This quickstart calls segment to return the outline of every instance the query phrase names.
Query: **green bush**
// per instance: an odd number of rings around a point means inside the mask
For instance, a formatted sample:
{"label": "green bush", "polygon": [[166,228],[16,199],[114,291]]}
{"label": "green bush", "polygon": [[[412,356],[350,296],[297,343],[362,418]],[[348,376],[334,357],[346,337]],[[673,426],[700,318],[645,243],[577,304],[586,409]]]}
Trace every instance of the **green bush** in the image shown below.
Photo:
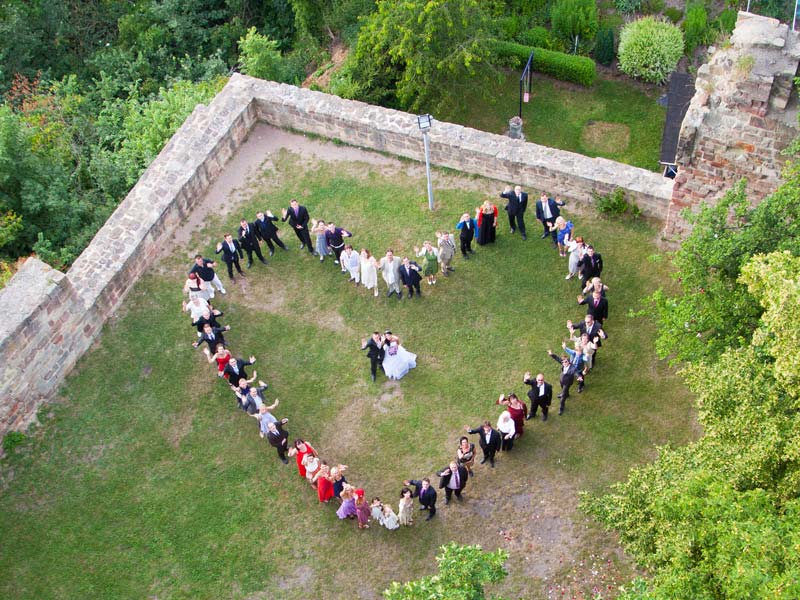
{"label": "green bush", "polygon": [[535,27],[528,28],[521,32],[516,39],[519,43],[528,46],[547,49],[554,49],[554,41],[549,30],[544,27],[538,26],[533,26]]}
{"label": "green bush", "polygon": [[695,3],[687,6],[686,17],[683,23],[685,46],[686,55],[691,56],[697,47],[706,43],[708,36],[708,19],[707,12],[703,4]]}
{"label": "green bush", "polygon": [[732,8],[727,8],[718,15],[714,22],[715,28],[719,31],[725,34],[730,34],[735,27],[738,16],[737,10]]}
{"label": "green bush", "polygon": [[665,5],[665,0],[645,0],[642,2],[641,11],[645,14],[656,15],[661,13],[664,9]]}
{"label": "green bush", "polygon": [[2,443],[3,449],[6,454],[11,454],[15,448],[26,441],[27,437],[24,433],[16,431],[10,431],[4,437]]}
{"label": "green bush", "polygon": [[612,29],[604,28],[599,31],[596,42],[595,49],[595,57],[598,62],[606,66],[610,65],[613,61],[615,57],[614,44],[614,33]]}
{"label": "green bush", "polygon": [[643,0],[615,0],[615,5],[618,12],[624,14],[628,14],[637,13],[641,11],[642,4]]}
{"label": "green bush", "polygon": [[571,49],[573,53],[577,54],[580,48],[586,49],[595,37],[598,29],[598,12],[595,0],[556,0],[551,10],[551,24],[553,33],[561,39]]}
{"label": "green bush", "polygon": [[625,218],[633,220],[638,219],[641,214],[640,208],[635,204],[628,201],[622,188],[616,188],[613,192],[603,195],[593,193],[596,210],[603,216],[618,218]]}
{"label": "green bush", "polygon": [[671,23],[651,17],[645,17],[627,24],[621,31],[618,52],[620,70],[629,75],[651,83],[663,83],[674,69],[683,54],[684,45],[682,31]]}
{"label": "green bush", "polygon": [[560,80],[574,82],[588,87],[592,85],[596,77],[596,63],[588,57],[576,56],[540,48],[535,48],[511,42],[493,40],[490,45],[500,65],[515,68],[522,68],[528,59],[531,51],[535,51],[533,65],[532,67],[534,71],[545,74]]}
{"label": "green bush", "polygon": [[674,7],[667,7],[663,12],[664,16],[675,25],[683,18],[683,12],[681,9]]}

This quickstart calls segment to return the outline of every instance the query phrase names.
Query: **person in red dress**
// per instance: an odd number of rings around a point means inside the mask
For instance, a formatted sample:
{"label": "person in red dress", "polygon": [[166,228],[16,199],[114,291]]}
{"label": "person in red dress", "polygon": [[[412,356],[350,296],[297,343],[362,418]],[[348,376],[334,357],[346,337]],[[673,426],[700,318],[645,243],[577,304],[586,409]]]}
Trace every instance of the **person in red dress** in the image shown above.
{"label": "person in red dress", "polygon": [[525,419],[527,415],[527,406],[522,402],[518,398],[515,393],[512,393],[506,398],[505,394],[501,394],[497,402],[497,404],[505,405],[515,425],[516,434],[515,435],[515,439],[521,437],[523,434]]}
{"label": "person in red dress", "polygon": [[225,366],[227,366],[232,355],[222,344],[217,344],[216,349],[216,353],[212,356],[208,350],[209,349],[203,349],[206,355],[209,363],[217,362],[218,367],[218,371],[217,375],[226,379],[228,379],[228,374],[224,372]]}
{"label": "person in red dress", "polygon": [[314,479],[317,485],[318,498],[321,503],[328,503],[334,495],[333,482],[329,466],[325,461],[321,461],[321,466],[318,472],[315,474]]}
{"label": "person in red dress", "polygon": [[314,457],[318,455],[312,446],[301,439],[296,439],[294,442],[294,447],[289,450],[289,456],[296,456],[296,460],[299,474],[302,477],[306,478],[306,470],[303,461],[304,457],[308,454],[312,454]]}

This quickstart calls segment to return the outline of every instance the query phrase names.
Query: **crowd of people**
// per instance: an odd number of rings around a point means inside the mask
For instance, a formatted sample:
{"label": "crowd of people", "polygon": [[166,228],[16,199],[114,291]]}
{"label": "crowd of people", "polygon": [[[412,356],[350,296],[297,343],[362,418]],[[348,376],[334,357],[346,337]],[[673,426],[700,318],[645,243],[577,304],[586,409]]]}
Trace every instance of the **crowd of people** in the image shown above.
{"label": "crowd of people", "polygon": [[[368,503],[364,489],[351,485],[346,478],[347,464],[328,464],[308,442],[299,437],[289,443],[288,418],[273,415],[281,401],[267,402],[265,394],[269,384],[246,372],[256,364],[256,356],[235,357],[223,336],[232,328],[219,322],[225,314],[212,303],[217,293],[228,293],[216,272],[217,262],[198,253],[184,285],[183,310],[189,313],[196,336],[192,346],[202,347],[208,363],[217,365],[217,376],[229,386],[238,407],[257,421],[259,435],[275,448],[278,458],[286,465],[294,457],[298,472],[316,492],[321,503],[338,502],[337,517],[355,520],[361,529],[369,527],[370,520],[390,530],[413,524],[413,498],[420,500],[419,510],[427,512],[426,521],[436,516],[437,494],[430,477],[404,480],[397,510],[376,496]],[[308,210],[293,199],[281,213],[283,222],[288,221],[304,249],[324,262],[328,256],[357,287],[362,286],[379,296],[377,277],[379,271],[387,288],[386,295],[402,298],[401,284],[410,298],[421,296],[421,281],[435,286],[438,275],[449,276],[457,249],[450,231],[436,231],[436,245],[426,240],[413,254],[422,258],[421,265],[405,256],[398,260],[390,248],[379,261],[364,247],[357,253],[347,241],[354,234],[330,222],[310,219]],[[566,279],[580,278],[578,305],[586,306],[586,315],[580,323],[566,322],[571,345],[562,342],[563,354],[547,353],[559,365],[559,416],[564,413],[572,385],[577,381],[579,394],[584,391],[588,375],[597,367],[597,352],[608,337],[603,326],[608,317],[607,286],[602,282],[603,258],[581,236],[574,235],[574,224],[560,215],[564,203],[543,193],[536,203],[536,217],[543,227],[542,239],[549,239],[561,257],[568,257]],[[469,479],[475,476],[476,448],[468,436],[475,435],[482,454],[479,464],[494,468],[498,454],[512,451],[516,441],[523,437],[526,421],[536,418],[541,408],[542,420],[547,422],[553,389],[542,373],[527,372],[522,376],[531,408],[514,393],[501,394],[496,402],[501,411],[495,423],[488,419],[474,428],[467,425],[448,466],[435,473],[448,505],[454,495],[459,502]],[[236,239],[227,232],[215,248],[225,262],[229,279],[244,275],[240,262],[247,253],[248,269],[253,265],[253,256],[266,265],[260,246],[264,241],[272,257],[276,247],[289,251],[278,235],[277,217],[270,211],[258,212],[253,223],[242,218]],[[400,379],[416,366],[416,355],[406,350],[398,337],[388,330],[363,339],[360,347],[368,353],[371,379],[375,382],[379,368],[389,379]],[[482,246],[496,241],[499,210],[489,199],[475,210],[475,218],[465,212],[456,225],[462,258],[469,260],[473,241]],[[523,240],[527,240],[524,218],[529,196],[519,187],[508,187],[499,196],[505,200],[511,235],[518,231]]]}

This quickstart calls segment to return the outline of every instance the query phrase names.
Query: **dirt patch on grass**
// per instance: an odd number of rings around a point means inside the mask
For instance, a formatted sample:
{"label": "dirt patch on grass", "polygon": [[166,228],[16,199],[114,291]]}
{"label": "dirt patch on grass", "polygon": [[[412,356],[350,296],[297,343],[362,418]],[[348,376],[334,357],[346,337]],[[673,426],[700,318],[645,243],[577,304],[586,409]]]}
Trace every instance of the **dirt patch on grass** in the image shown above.
{"label": "dirt patch on grass", "polygon": [[[301,565],[292,572],[291,576],[278,580],[278,589],[289,591],[308,590],[315,578],[316,574],[313,568],[309,565]],[[275,598],[274,592],[259,592],[258,594],[247,597],[253,600],[264,598],[269,599]]]}
{"label": "dirt patch on grass", "polygon": [[620,123],[612,123],[601,121],[589,121],[583,128],[581,136],[581,143],[585,149],[594,152],[608,153],[621,152],[628,149],[630,141],[630,130],[628,126]]}
{"label": "dirt patch on grass", "polygon": [[166,437],[171,446],[176,449],[180,446],[182,439],[191,432],[196,410],[193,406],[192,408],[179,412],[166,431]]}

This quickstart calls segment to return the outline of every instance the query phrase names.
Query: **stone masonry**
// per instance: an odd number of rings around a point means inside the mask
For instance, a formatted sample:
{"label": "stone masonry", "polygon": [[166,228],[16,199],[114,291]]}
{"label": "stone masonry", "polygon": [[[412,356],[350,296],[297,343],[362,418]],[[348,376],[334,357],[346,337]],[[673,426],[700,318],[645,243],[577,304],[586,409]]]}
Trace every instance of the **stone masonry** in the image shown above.
{"label": "stone masonry", "polygon": [[[0,324],[0,356],[5,357],[0,369],[0,434],[25,427],[34,420],[38,406],[54,395],[64,378],[100,333],[104,322],[115,313],[140,275],[150,266],[179,223],[185,219],[258,120],[279,127],[339,140],[365,148],[418,160],[423,158],[423,143],[415,116],[292,86],[263,81],[236,74],[208,107],[198,106],[165,147],[66,274],[57,271],[37,259],[29,259],[0,293],[0,303],[6,317]],[[604,159],[594,159],[448,123],[436,122],[430,135],[433,164],[528,187],[535,196],[538,191],[557,192],[574,201],[591,203],[593,192],[606,193],[621,186],[646,215],[662,219],[671,195],[672,182],[657,174]]]}
{"label": "stone masonry", "polygon": [[730,47],[714,51],[710,61],[698,70],[695,93],[683,122],[678,143],[677,161],[679,167],[663,233],[666,239],[679,239],[687,233],[688,225],[680,214],[684,208],[697,209],[701,202],[716,202],[737,180],[746,179],[748,196],[755,204],[777,188],[785,159],[781,153],[797,135],[797,99],[791,93],[800,58],[800,42],[798,34],[776,20],[740,11]]}

